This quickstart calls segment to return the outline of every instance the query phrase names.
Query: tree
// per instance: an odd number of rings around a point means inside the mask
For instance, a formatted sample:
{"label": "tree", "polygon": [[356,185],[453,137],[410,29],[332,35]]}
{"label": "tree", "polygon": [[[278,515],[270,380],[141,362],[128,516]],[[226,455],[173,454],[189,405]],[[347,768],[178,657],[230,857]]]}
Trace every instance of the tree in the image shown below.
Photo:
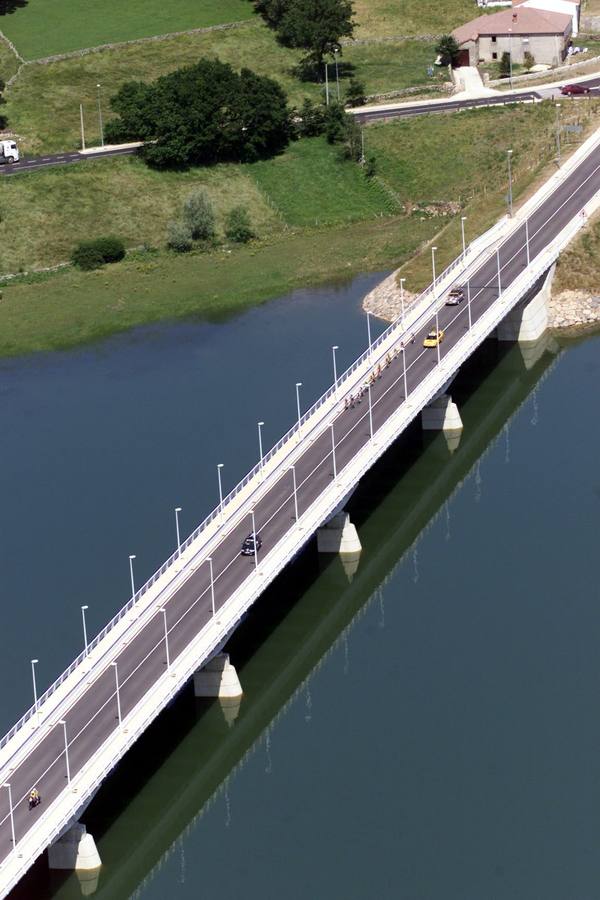
{"label": "tree", "polygon": [[0,16],[14,13],[18,9],[23,8],[28,5],[28,0],[0,0]]}
{"label": "tree", "polygon": [[533,55],[532,55],[530,51],[525,51],[524,56],[524,67],[529,71],[535,64],[535,59]]}
{"label": "tree", "polygon": [[141,140],[145,142],[140,155],[156,167],[184,167],[193,164],[208,164],[224,161],[250,161],[277,153],[288,144],[290,133],[289,112],[284,92],[275,81],[244,68],[238,75],[229,65],[216,60],[201,59],[197,64],[177,70],[148,85],[140,82],[128,82],[111,100],[111,106],[120,118],[108,123],[106,133],[110,140]]}
{"label": "tree", "polygon": [[98,268],[104,264],[116,262],[124,258],[125,254],[125,245],[119,237],[108,236],[79,242],[73,250],[71,258],[72,263],[82,269],[87,270]]}
{"label": "tree", "polygon": [[509,52],[506,51],[502,53],[499,68],[499,74],[500,78],[506,78],[510,76],[511,72],[511,58]]}
{"label": "tree", "polygon": [[228,239],[237,243],[246,243],[255,236],[252,229],[249,215],[246,208],[242,206],[236,206],[230,210],[226,218],[226,224],[225,233]]}
{"label": "tree", "polygon": [[342,105],[337,103],[332,103],[326,110],[326,116],[325,133],[329,144],[340,143],[346,139],[349,117]]}
{"label": "tree", "polygon": [[215,217],[212,203],[204,191],[199,190],[194,192],[188,196],[184,203],[183,210],[183,221],[187,226],[191,235],[194,240],[202,240],[207,241],[212,240],[215,236]]}
{"label": "tree", "polygon": [[188,252],[193,247],[193,240],[189,226],[186,222],[179,220],[168,222],[167,229],[167,246],[177,252]]}
{"label": "tree", "polygon": [[265,20],[271,27],[277,27],[286,9],[291,0],[255,0],[255,9]]}
{"label": "tree", "polygon": [[359,81],[358,79],[352,78],[346,92],[346,104],[352,107],[365,105],[366,100],[366,90],[363,82]]}
{"label": "tree", "polygon": [[288,46],[301,48],[308,52],[302,62],[304,68],[311,68],[320,76],[325,55],[330,55],[340,50],[340,38],[352,36],[355,25],[352,19],[353,9],[351,0],[291,0],[278,23],[278,35],[282,43]]}
{"label": "tree", "polygon": [[451,65],[455,66],[458,61],[460,50],[458,43],[452,35],[443,35],[436,46],[435,51],[441,58],[441,64],[445,66]]}
{"label": "tree", "polygon": [[297,135],[301,137],[312,137],[317,136],[323,133],[325,129],[326,119],[326,107],[321,104],[315,103],[306,97],[295,119]]}

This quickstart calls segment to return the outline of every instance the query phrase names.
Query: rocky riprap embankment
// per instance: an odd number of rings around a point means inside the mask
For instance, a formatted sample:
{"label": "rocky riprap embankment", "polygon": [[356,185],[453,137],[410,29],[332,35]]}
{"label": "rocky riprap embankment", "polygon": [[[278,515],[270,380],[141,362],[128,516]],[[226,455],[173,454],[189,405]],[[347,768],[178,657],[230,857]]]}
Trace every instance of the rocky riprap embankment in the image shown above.
{"label": "rocky riprap embankment", "polygon": [[600,326],[600,296],[591,295],[587,292],[571,290],[566,290],[552,296],[549,308],[549,327],[556,330],[591,330]]}
{"label": "rocky riprap embankment", "polygon": [[[566,290],[555,294],[551,300],[549,310],[549,328],[556,330],[567,330],[579,332],[592,330],[600,326],[600,297],[581,291]],[[363,309],[386,321],[394,321],[402,312],[401,294],[397,281],[398,272],[394,272],[377,285],[363,300]],[[405,312],[418,296],[404,290]]]}

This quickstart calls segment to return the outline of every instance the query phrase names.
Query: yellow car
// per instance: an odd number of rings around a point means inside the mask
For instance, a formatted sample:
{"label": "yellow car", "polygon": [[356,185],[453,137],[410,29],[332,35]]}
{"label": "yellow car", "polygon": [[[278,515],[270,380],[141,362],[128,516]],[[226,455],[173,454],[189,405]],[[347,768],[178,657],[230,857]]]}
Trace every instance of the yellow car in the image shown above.
{"label": "yellow car", "polygon": [[430,331],[422,343],[425,348],[433,348],[440,344],[444,338],[445,332],[442,330],[436,331],[435,329]]}

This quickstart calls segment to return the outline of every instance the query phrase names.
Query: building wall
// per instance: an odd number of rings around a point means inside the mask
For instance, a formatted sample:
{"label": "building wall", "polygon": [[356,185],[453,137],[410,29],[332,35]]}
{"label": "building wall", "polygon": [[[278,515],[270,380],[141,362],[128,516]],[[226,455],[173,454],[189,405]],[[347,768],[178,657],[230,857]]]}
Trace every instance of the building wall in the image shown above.
{"label": "building wall", "polygon": [[480,36],[478,43],[478,50],[471,55],[472,65],[481,60],[485,62],[500,61],[504,52],[512,53],[512,62],[516,64],[523,63],[525,52],[529,51],[535,59],[536,63],[547,64],[555,66],[564,60],[571,32],[569,27],[567,35],[532,35],[528,38],[519,36],[497,36],[494,42],[491,37]]}

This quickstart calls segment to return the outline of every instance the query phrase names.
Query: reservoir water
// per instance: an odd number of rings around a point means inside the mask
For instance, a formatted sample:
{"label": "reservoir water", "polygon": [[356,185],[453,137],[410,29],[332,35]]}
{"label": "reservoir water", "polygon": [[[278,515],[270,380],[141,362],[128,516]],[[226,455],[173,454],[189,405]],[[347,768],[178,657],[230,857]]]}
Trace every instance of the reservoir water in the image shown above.
{"label": "reservoir water", "polygon": [[[357,571],[349,576],[337,558],[323,562],[311,547],[269,591],[231,643],[245,693],[236,721],[228,725],[218,704],[196,702],[184,692],[108,781],[87,815],[104,863],[95,896],[102,898],[239,898],[376,897],[421,900],[594,898],[600,881],[600,717],[600,612],[596,562],[600,508],[598,388],[600,337],[561,346],[552,341],[524,363],[520,348],[503,349],[491,341],[453,387],[465,424],[460,446],[451,454],[442,435],[426,438],[414,427],[364,482],[351,504],[364,548]],[[379,276],[368,276],[341,287],[297,293],[222,323],[189,323],[142,329],[72,352],[0,362],[2,642],[0,661],[0,730],[5,731],[32,700],[30,658],[37,657],[38,684],[46,686],[82,647],[80,605],[87,604],[89,633],[98,631],[129,594],[128,554],[133,553],[138,584],[172,551],[175,539],[174,506],[182,506],[181,529],[187,533],[218,500],[216,464],[223,461],[227,488],[255,463],[258,451],[257,421],[264,420],[265,443],[274,442],[295,418],[295,383],[300,380],[303,406],[311,403],[331,380],[331,346],[337,343],[339,370],[365,347],[366,327],[359,300]],[[14,897],[71,899],[82,895],[76,876],[48,875],[41,861]]]}

